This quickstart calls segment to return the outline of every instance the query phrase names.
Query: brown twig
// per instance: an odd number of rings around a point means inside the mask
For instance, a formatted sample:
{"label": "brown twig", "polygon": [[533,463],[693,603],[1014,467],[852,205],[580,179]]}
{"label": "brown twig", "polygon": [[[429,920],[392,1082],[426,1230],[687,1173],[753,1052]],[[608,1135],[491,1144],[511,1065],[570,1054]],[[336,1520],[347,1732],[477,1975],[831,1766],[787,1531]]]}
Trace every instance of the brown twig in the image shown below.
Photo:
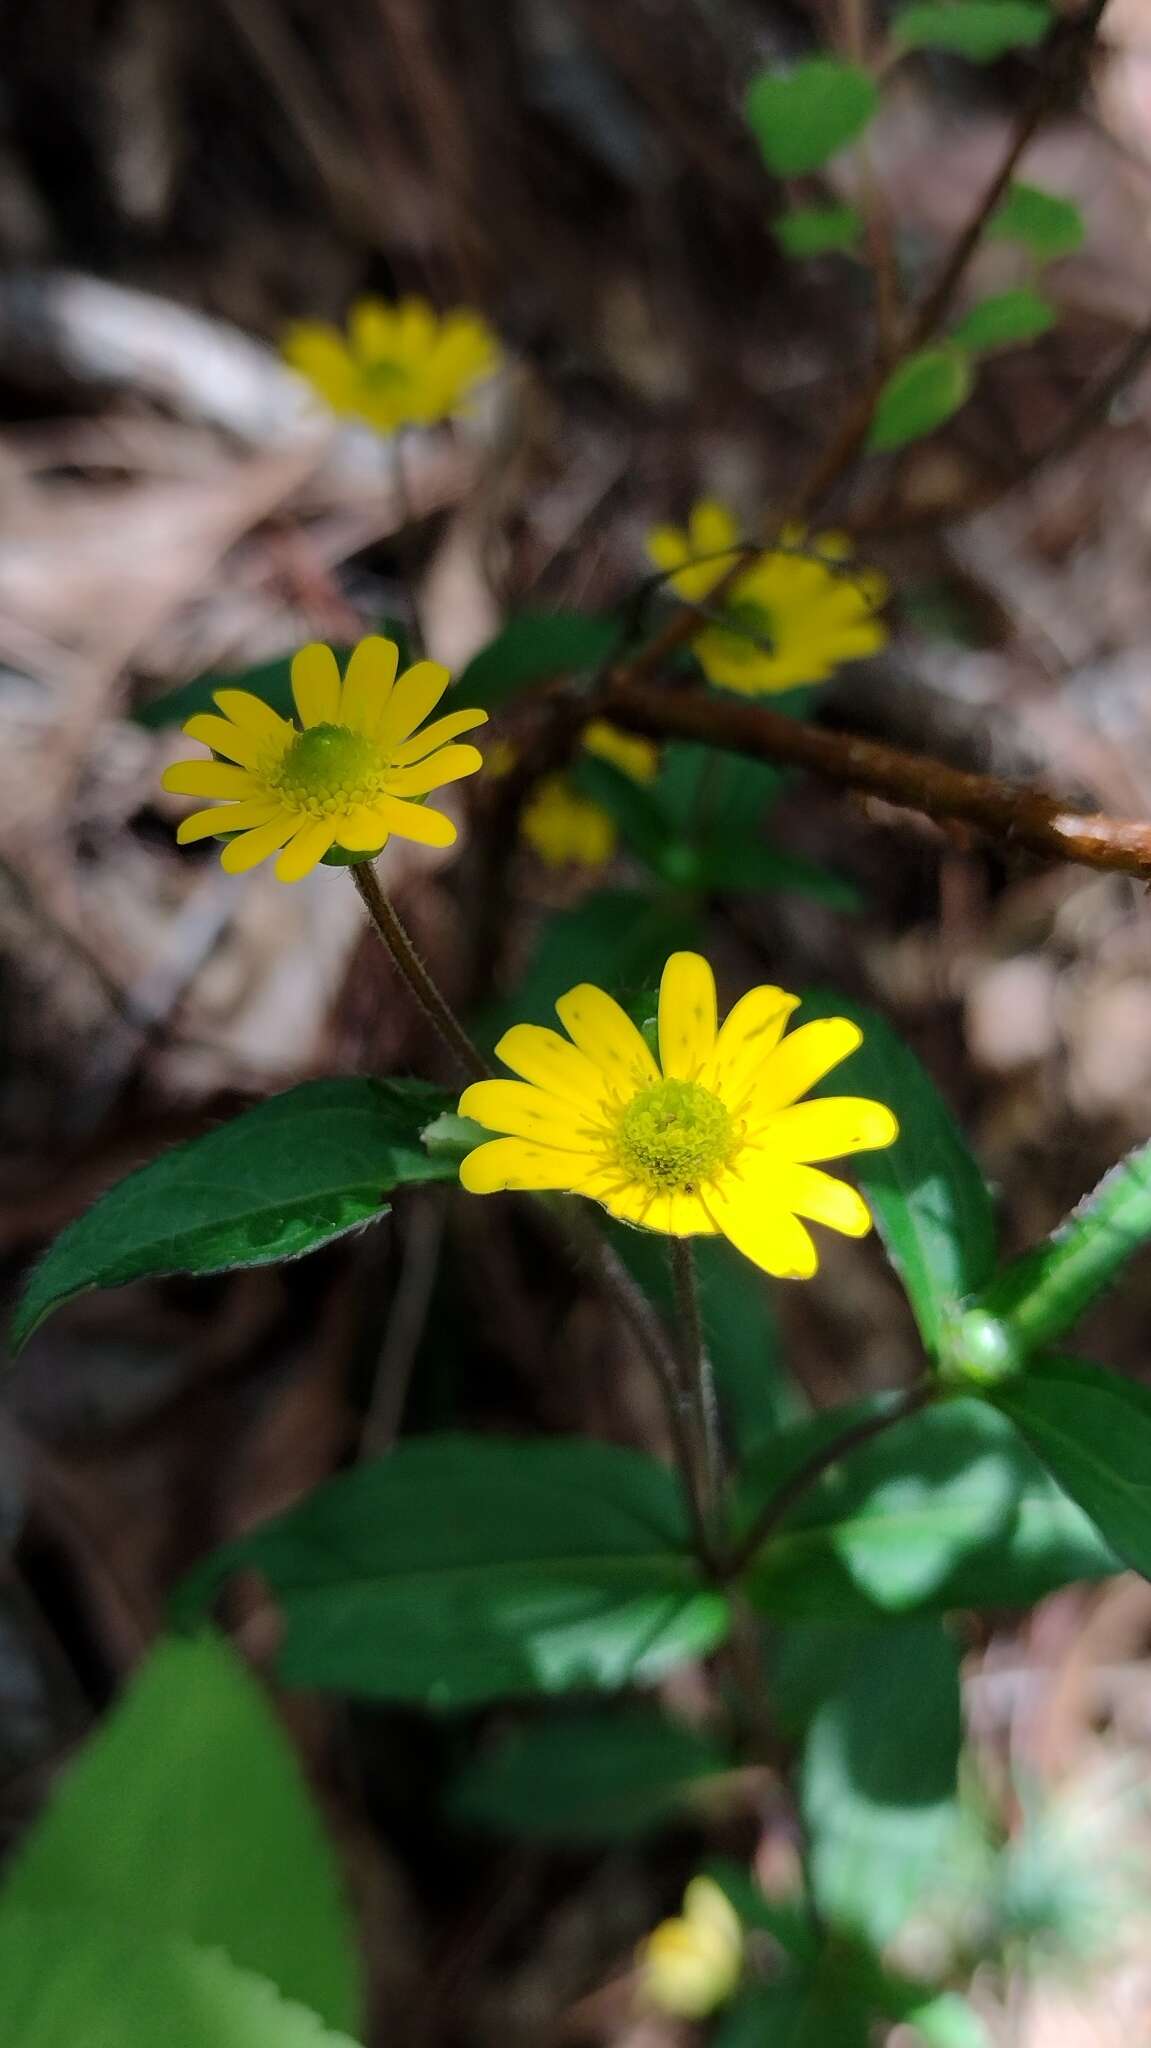
{"label": "brown twig", "polygon": [[807,769],[840,786],[866,792],[944,822],[962,820],[992,833],[1003,844],[1024,848],[1042,857],[1151,879],[1151,823],[1076,811],[1070,802],[1008,780],[955,768],[928,756],[909,753],[880,742],[794,720],[761,704],[658,689],[650,685],[619,682],[589,713],[652,738],[689,740],[778,764]]}

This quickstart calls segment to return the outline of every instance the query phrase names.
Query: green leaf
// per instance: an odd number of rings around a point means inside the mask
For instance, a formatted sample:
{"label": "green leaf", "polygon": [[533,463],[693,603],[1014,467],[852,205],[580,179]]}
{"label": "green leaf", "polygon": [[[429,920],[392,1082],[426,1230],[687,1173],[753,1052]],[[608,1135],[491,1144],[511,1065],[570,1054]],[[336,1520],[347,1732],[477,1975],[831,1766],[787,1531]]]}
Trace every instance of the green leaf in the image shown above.
{"label": "green leaf", "polygon": [[773,805],[785,783],[785,774],[770,764],[686,742],[671,742],[665,746],[655,794],[670,823],[680,834],[694,839],[721,831],[736,844],[756,831]]}
{"label": "green leaf", "polygon": [[[1010,1423],[984,1400],[950,1398],[897,1424],[848,1456],[810,1488],[747,1569],[747,1591],[761,1610],[781,1618],[862,1622],[877,1615],[1029,1604],[1070,1581],[1103,1577],[1122,1568],[1119,1559],[1089,1517],[1047,1473]],[[762,1504],[813,1455],[858,1421],[884,1412],[890,1397],[879,1396],[790,1427],[749,1465],[736,1492],[736,1524],[745,1530]]]}
{"label": "green leaf", "polygon": [[967,2000],[956,1993],[948,1991],[937,1993],[918,1990],[897,2014],[927,2048],[993,2048],[992,2038],[983,2020]]}
{"label": "green leaf", "polygon": [[863,1043],[815,1092],[826,1095],[855,1093],[888,1103],[900,1121],[900,1135],[893,1147],[857,1158],[854,1173],[872,1209],[880,1236],[905,1290],[927,1349],[936,1357],[945,1351],[950,1323],[960,1302],[987,1282],[994,1268],[996,1245],[994,1210],[986,1185],[948,1109],[921,1063],[881,1016],[835,992],[820,991],[805,997],[798,1020],[839,1015],[853,1019],[865,1033]]}
{"label": "green leaf", "polygon": [[1061,1358],[1035,1363],[1025,1376],[1007,1383],[994,1394],[997,1407],[1009,1417],[1061,1487],[1081,1507],[1122,1560],[1151,1578],[1151,1390],[1087,1363]]}
{"label": "green leaf", "polygon": [[1006,1266],[982,1294],[979,1306],[1005,1324],[1018,1351],[1023,1355],[1050,1343],[1068,1331],[1113,1280],[1131,1256],[1151,1240],[1151,1145],[1140,1147],[1111,1170],[1047,1241]]}
{"label": "green leaf", "polygon": [[656,873],[660,873],[669,843],[668,825],[661,808],[653,794],[610,762],[585,754],[570,768],[569,778],[578,793],[601,806],[611,817],[625,846]]}
{"label": "green leaf", "polygon": [[[751,1455],[804,1413],[804,1405],[784,1367],[772,1291],[763,1274],[721,1237],[693,1240],[703,1329],[714,1371],[725,1427],[742,1458]],[[668,1318],[676,1313],[666,1239],[604,1218],[605,1231],[636,1281]]]}
{"label": "green leaf", "polygon": [[527,972],[517,989],[484,1020],[484,1036],[494,1039],[512,1023],[523,1021],[555,1024],[554,1006],[558,997],[587,979],[610,989],[625,1006],[656,983],[668,955],[677,949],[699,945],[701,935],[699,914],[679,893],[600,889],[573,910],[559,912],[546,922]]}
{"label": "green leaf", "polygon": [[613,1714],[573,1711],[522,1727],[479,1756],[457,1782],[450,1803],[458,1819],[527,1838],[576,1843],[625,1840],[654,1827],[688,1805],[699,1785],[731,1768],[731,1762],[718,1745],[686,1726],[670,1721],[652,1705],[635,1704]]}
{"label": "green leaf", "polygon": [[473,658],[459,676],[453,695],[470,705],[493,710],[529,686],[566,673],[595,669],[612,655],[623,636],[619,618],[578,612],[542,613],[526,611],[510,618],[495,638]]}
{"label": "green leaf", "polygon": [[586,1441],[510,1441],[444,1436],[402,1443],[383,1461],[348,1472],[322,1486],[297,1508],[210,1557],[183,1590],[180,1612],[197,1614],[231,1572],[252,1565],[267,1577],[287,1624],[279,1667],[289,1683],[449,1709],[511,1694],[554,1693],[578,1687],[608,1689],[655,1678],[676,1664],[713,1648],[725,1632],[729,1615],[724,1597],[702,1583],[693,1557],[677,1482],[667,1470],[636,1452]]}
{"label": "green leaf", "polygon": [[78,1913],[32,1914],[5,1910],[0,1916],[0,2037],[7,2048],[156,2048],[161,2041],[164,2048],[353,2048],[348,2034],[330,2032],[311,2010],[283,1999],[265,1978],[235,1966],[225,1955],[177,1938],[143,1939],[136,1928]]}
{"label": "green leaf", "polygon": [[[992,296],[973,307],[954,330],[953,341],[975,353],[988,353],[1025,344],[1038,338],[1057,324],[1058,316],[1056,309],[1034,289],[1023,287]],[[988,0],[989,5],[997,8],[1007,0]]]}
{"label": "green leaf", "polygon": [[867,438],[867,447],[873,452],[895,450],[930,434],[956,414],[969,398],[973,387],[973,371],[969,357],[953,343],[943,343],[920,351],[908,357],[890,376],[879,395]]}
{"label": "green leaf", "polygon": [[938,1620],[927,1618],[872,1632],[858,1643],[849,1671],[817,1707],[806,1738],[801,1769],[801,1803],[808,1831],[808,1868],[816,1905],[828,1925],[882,1947],[898,1931],[945,1851],[956,1824],[956,1795],[961,1726],[958,1648]]}
{"label": "green leaf", "polygon": [[[184,724],[192,715],[215,711],[215,692],[224,688],[241,689],[259,697],[284,718],[292,719],[295,715],[290,676],[291,664],[297,649],[273,660],[233,673],[208,672],[152,700],[134,713],[135,723],[151,731]],[[381,630],[403,647],[402,630],[392,622],[385,621]],[[334,650],[342,669],[351,651],[350,646],[338,644]]]}
{"label": "green leaf", "polygon": [[419,1133],[449,1102],[443,1091],[422,1082],[343,1078],[310,1082],[268,1100],[200,1138],[181,1144],[112,1187],[58,1237],[33,1272],[13,1321],[11,1339],[18,1349],[52,1310],[86,1289],[120,1286],[142,1276],[184,1272],[200,1274],[270,1263],[304,1254],[387,1212],[386,1196],[399,1185],[453,1178],[452,1162],[428,1156]]}
{"label": "green leaf", "polygon": [[1087,228],[1081,210],[1071,201],[1026,183],[1016,182],[1011,185],[1006,197],[989,222],[987,232],[989,238],[1023,243],[1041,261],[1050,261],[1074,252],[1082,245]]}
{"label": "green leaf", "polygon": [[772,231],[787,254],[798,259],[853,249],[862,237],[864,222],[856,209],[847,204],[827,207],[805,207],[796,209],[772,222]]}
{"label": "green leaf", "polygon": [[1049,8],[1037,0],[938,0],[929,0],[900,9],[892,19],[891,31],[894,42],[906,49],[930,48],[953,52],[979,64],[993,61],[1015,48],[1033,47],[1044,39],[1053,23]]}
{"label": "green leaf", "polygon": [[863,899],[851,882],[819,864],[770,844],[756,843],[733,844],[728,834],[701,842],[696,849],[698,878],[703,886],[734,893],[784,892],[802,895],[848,913],[859,911]]}
{"label": "green leaf", "polygon": [[746,1990],[720,2021],[712,2037],[713,2048],[867,2048],[871,2038],[872,2008],[851,1981],[840,1981],[833,1958],[819,1964],[810,1974],[798,1975],[778,1983],[756,1985]]}
{"label": "green leaf", "polygon": [[765,71],[752,81],[745,100],[746,117],[768,167],[779,176],[790,177],[818,169],[862,132],[877,110],[880,96],[875,82],[861,67],[830,57],[812,57],[785,73]]}
{"label": "green leaf", "polygon": [[174,1935],[225,1952],[232,1963],[270,1979],[286,1997],[312,2007],[331,2027],[351,2029],[359,2022],[360,1991],[350,1929],[333,1863],[285,1736],[255,1681],[221,1639],[207,1634],[195,1640],[161,1642],[122,1699],[67,1773],[47,1809],[16,1856],[2,1894],[3,1925],[16,1913],[40,1914],[64,1908],[86,1916],[106,1915],[142,1953]]}

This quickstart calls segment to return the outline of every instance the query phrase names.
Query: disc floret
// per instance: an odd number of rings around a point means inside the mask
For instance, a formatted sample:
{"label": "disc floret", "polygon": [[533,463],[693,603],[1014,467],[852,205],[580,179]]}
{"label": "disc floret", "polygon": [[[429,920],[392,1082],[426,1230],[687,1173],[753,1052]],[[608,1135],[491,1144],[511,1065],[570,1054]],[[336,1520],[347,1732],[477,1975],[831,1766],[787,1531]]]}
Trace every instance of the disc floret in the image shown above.
{"label": "disc floret", "polygon": [[738,1129],[727,1107],[717,1096],[694,1080],[665,1079],[638,1093],[622,1112],[616,1136],[620,1163],[630,1178],[657,1193],[694,1193],[701,1184],[714,1178],[727,1164],[738,1143]]}

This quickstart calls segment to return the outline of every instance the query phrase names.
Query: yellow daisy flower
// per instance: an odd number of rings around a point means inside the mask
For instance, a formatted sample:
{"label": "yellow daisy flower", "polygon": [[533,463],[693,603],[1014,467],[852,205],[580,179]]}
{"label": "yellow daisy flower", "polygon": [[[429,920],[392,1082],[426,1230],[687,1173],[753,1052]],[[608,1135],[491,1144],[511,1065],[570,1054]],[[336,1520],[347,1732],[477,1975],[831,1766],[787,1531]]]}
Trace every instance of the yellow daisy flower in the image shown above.
{"label": "yellow daisy flower", "polygon": [[283,345],[283,356],[339,414],[359,418],[384,433],[408,425],[429,426],[465,409],[474,388],[494,371],[500,358],[496,336],[478,314],[463,308],[440,317],[422,298],[408,297],[393,306],[376,298],[362,298],[351,307],[346,334],[331,324],[306,322],[290,328]]}
{"label": "yellow daisy flower", "polygon": [[[691,642],[706,676],[717,685],[748,695],[771,694],[827,679],[841,663],[873,654],[887,642],[887,626],[875,615],[887,598],[887,580],[873,571],[846,569],[852,549],[848,537],[837,532],[813,537],[808,553],[791,552],[804,546],[804,530],[794,526],[783,529],[780,547],[756,556],[719,600],[718,611],[730,624],[708,623]],[[648,555],[685,600],[701,604],[735,564],[739,529],[729,509],[709,499],[694,506],[686,531],[668,526],[655,528],[648,537]]]}
{"label": "yellow daisy flower", "polygon": [[573,988],[555,1004],[570,1040],[545,1027],[517,1024],[500,1039],[497,1054],[522,1079],[478,1081],[464,1092],[459,1111],[501,1135],[473,1150],[461,1164],[460,1181],[473,1194],[513,1189],[563,1190],[587,1196],[625,1222],[677,1237],[720,1233],[763,1269],[779,1278],[809,1278],[818,1268],[817,1248],[800,1217],[861,1237],[871,1226],[868,1208],[856,1189],[820,1170],[816,1163],[892,1143],[899,1129],[889,1108],[864,1098],[842,1097],[800,1102],[801,1096],[860,1044],[862,1033],[846,1019],[815,1020],[783,1036],[799,999],[773,986],[747,991],[718,1029],[716,991],[711,966],[697,953],[678,952],[665,965],[658,1000],[659,1064],[640,1031],[613,998],[589,983]]}
{"label": "yellow daisy flower", "polygon": [[451,679],[442,665],[421,660],[396,680],[398,653],[395,643],[372,635],[353,649],[342,684],[333,650],[319,642],[306,646],[293,658],[290,675],[299,725],[284,719],[257,695],[228,687],[213,693],[221,715],[197,714],[182,729],[222,758],[196,758],[175,763],[162,776],[163,787],[171,793],[225,800],[216,808],[195,812],[180,824],[176,837],[182,845],[216,834],[235,833],[220,854],[223,868],[242,873],[278,851],[276,875],[290,883],[308,874],[332,848],[366,856],[378,852],[392,834],[437,848],[453,844],[458,832],[451,818],[419,801],[429,793],[482,767],[476,746],[455,744],[459,735],[487,721],[481,709],[462,709],[424,726]]}
{"label": "yellow daisy flower", "polygon": [[643,2003],[684,2019],[703,2019],[728,2001],[738,1987],[743,1964],[744,1936],[739,1916],[718,1884],[703,1875],[692,1880],[685,1890],[682,1914],[659,1924],[640,1946],[637,1957],[640,1972],[639,1995]]}
{"label": "yellow daisy flower", "polygon": [[660,757],[658,745],[639,736],[625,733],[604,720],[593,720],[584,728],[583,749],[595,757],[606,761],[638,784],[651,784],[659,774]]}

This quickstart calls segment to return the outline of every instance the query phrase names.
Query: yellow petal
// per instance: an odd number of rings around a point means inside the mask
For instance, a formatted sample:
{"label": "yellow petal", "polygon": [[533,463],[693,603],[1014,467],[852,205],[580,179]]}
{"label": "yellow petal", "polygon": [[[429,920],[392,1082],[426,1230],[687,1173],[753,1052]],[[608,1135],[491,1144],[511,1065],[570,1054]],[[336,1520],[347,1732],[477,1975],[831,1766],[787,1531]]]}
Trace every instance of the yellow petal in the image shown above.
{"label": "yellow petal", "polygon": [[379,808],[365,805],[334,818],[335,842],[349,852],[374,853],[381,849],[389,835],[388,825]]}
{"label": "yellow petal", "polygon": [[439,663],[422,660],[404,673],[394,687],[376,731],[376,738],[382,749],[389,751],[415,732],[439,702],[450,680],[449,671]]}
{"label": "yellow petal", "polygon": [[435,809],[385,795],[378,804],[378,814],[383,820],[388,831],[417,843],[433,847],[445,847],[454,843],[457,837],[457,829],[453,820]]}
{"label": "yellow petal", "polygon": [[716,1046],[716,992],[714,976],[707,960],[694,952],[682,951],[670,956],[663,970],[659,992],[658,1029],[661,1065],[666,1076],[677,1079],[696,1079]]}
{"label": "yellow petal", "polygon": [[658,776],[660,759],[658,746],[638,736],[623,732],[604,720],[594,720],[584,729],[583,746],[585,751],[614,765],[633,780],[642,784],[650,783]]}
{"label": "yellow petal", "polygon": [[808,1232],[792,1213],[765,1198],[762,1189],[729,1173],[703,1190],[703,1201],[717,1228],[751,1261],[776,1278],[809,1279],[818,1268],[817,1250]]}
{"label": "yellow petal", "polygon": [[213,809],[193,813],[180,822],[176,834],[177,844],[187,845],[218,834],[244,830],[268,823],[279,813],[281,807],[275,799],[248,801],[217,806]]}
{"label": "yellow petal", "polygon": [[425,726],[411,737],[394,748],[392,755],[393,765],[397,767],[408,766],[424,758],[438,747],[487,722],[488,716],[486,711],[476,708],[454,712]]}
{"label": "yellow petal", "polygon": [[410,295],[401,300],[396,309],[396,341],[398,350],[404,362],[420,365],[434,344],[438,325],[436,315],[429,302],[420,296]]}
{"label": "yellow petal", "polygon": [[608,1212],[622,1221],[662,1234],[678,1237],[716,1234],[716,1227],[698,1196],[679,1192],[655,1193],[634,1183],[622,1181],[611,1169],[590,1172],[574,1190],[598,1201]]}
{"label": "yellow petal", "polygon": [[362,735],[373,736],[394,681],[398,662],[398,649],[395,643],[381,636],[372,635],[361,640],[351,652],[342,689],[337,722]]}
{"label": "yellow petal", "polygon": [[761,985],[746,992],[731,1010],[718,1032],[714,1053],[700,1080],[719,1094],[730,1109],[741,1114],[746,1097],[782,1037],[789,1017],[798,1005],[800,999],[775,986]]}
{"label": "yellow petal", "polygon": [[496,1054],[511,1070],[548,1093],[583,1108],[591,1109],[609,1101],[609,1092],[603,1075],[595,1064],[566,1039],[550,1028],[521,1023],[508,1030],[496,1045]]}
{"label": "yellow petal", "polygon": [[183,728],[185,735],[212,748],[214,752],[248,768],[255,767],[266,750],[265,746],[255,735],[233,724],[225,718],[206,713],[188,719]]}
{"label": "yellow petal", "polygon": [[502,1137],[480,1146],[460,1163],[460,1180],[465,1189],[475,1194],[488,1194],[510,1189],[569,1190],[580,1169],[580,1156],[571,1152],[555,1150],[518,1138]]}
{"label": "yellow petal", "polygon": [[666,572],[677,570],[687,562],[691,551],[687,535],[680,529],[667,525],[662,525],[650,530],[645,541],[647,553],[657,569]]}
{"label": "yellow petal", "polygon": [[693,556],[717,555],[735,549],[739,539],[739,527],[730,509],[715,499],[705,499],[697,502],[690,515],[689,528],[690,547]]}
{"label": "yellow petal", "polygon": [[297,824],[296,818],[286,812],[281,812],[266,825],[245,832],[224,847],[221,854],[221,865],[229,874],[246,872],[281,848],[292,834]]}
{"label": "yellow petal", "polygon": [[336,837],[335,828],[328,818],[310,821],[294,834],[277,861],[275,873],[280,882],[294,883],[310,873],[332,846]]}
{"label": "yellow petal", "polygon": [[379,298],[365,297],[353,303],[348,315],[348,331],[352,352],[362,368],[391,355],[398,346],[398,324],[395,309]]}
{"label": "yellow petal", "polygon": [[863,1033],[856,1024],[846,1019],[830,1018],[807,1023],[785,1037],[768,1058],[757,1074],[747,1113],[752,1126],[770,1114],[795,1102],[862,1043]]}
{"label": "yellow petal", "polygon": [[864,1237],[871,1229],[872,1219],[866,1202],[853,1186],[814,1167],[806,1165],[789,1165],[775,1170],[773,1183],[780,1200],[796,1214],[852,1237]]}
{"label": "yellow petal", "polygon": [[683,1916],[695,1928],[707,1928],[724,1937],[737,1953],[743,1948],[743,1925],[737,1912],[718,1883],[707,1875],[701,1875],[688,1882],[683,1899]]}
{"label": "yellow petal", "polygon": [[586,1154],[606,1140],[605,1126],[593,1124],[584,1111],[525,1082],[494,1079],[472,1084],[460,1099],[459,1114],[472,1118],[494,1131],[535,1141],[550,1147]]}
{"label": "yellow petal", "polygon": [[288,332],[283,347],[284,359],[314,386],[335,410],[343,412],[351,409],[358,380],[357,368],[339,331],[333,327],[317,323],[302,323]]}
{"label": "yellow petal", "polygon": [[882,1148],[893,1142],[899,1134],[896,1118],[886,1106],[864,1098],[834,1097],[799,1104],[779,1111],[768,1125],[772,1150],[792,1162],[805,1163],[846,1156],[860,1150]]}
{"label": "yellow petal", "polygon": [[293,694],[301,723],[306,729],[323,724],[335,724],[339,722],[340,684],[338,665],[332,649],[323,643],[314,642],[305,646],[294,656],[291,666],[291,681]]}
{"label": "yellow petal", "polygon": [[483,757],[475,746],[458,744],[443,747],[424,760],[388,773],[387,784],[389,794],[406,797],[423,795],[478,771],[483,766]]}
{"label": "yellow petal", "polygon": [[261,698],[251,692],[230,688],[221,688],[213,693],[215,702],[228,719],[246,731],[266,740],[278,740],[286,744],[290,742],[294,728]]}
{"label": "yellow petal", "polygon": [[624,1100],[660,1079],[659,1070],[639,1030],[614,999],[596,987],[585,983],[572,989],[556,1001],[556,1011],[576,1046],[600,1069],[614,1094]]}
{"label": "yellow petal", "polygon": [[168,793],[196,796],[226,798],[257,797],[263,794],[260,783],[247,770],[236,765],[206,759],[177,762],[168,767],[161,776],[161,785]]}

